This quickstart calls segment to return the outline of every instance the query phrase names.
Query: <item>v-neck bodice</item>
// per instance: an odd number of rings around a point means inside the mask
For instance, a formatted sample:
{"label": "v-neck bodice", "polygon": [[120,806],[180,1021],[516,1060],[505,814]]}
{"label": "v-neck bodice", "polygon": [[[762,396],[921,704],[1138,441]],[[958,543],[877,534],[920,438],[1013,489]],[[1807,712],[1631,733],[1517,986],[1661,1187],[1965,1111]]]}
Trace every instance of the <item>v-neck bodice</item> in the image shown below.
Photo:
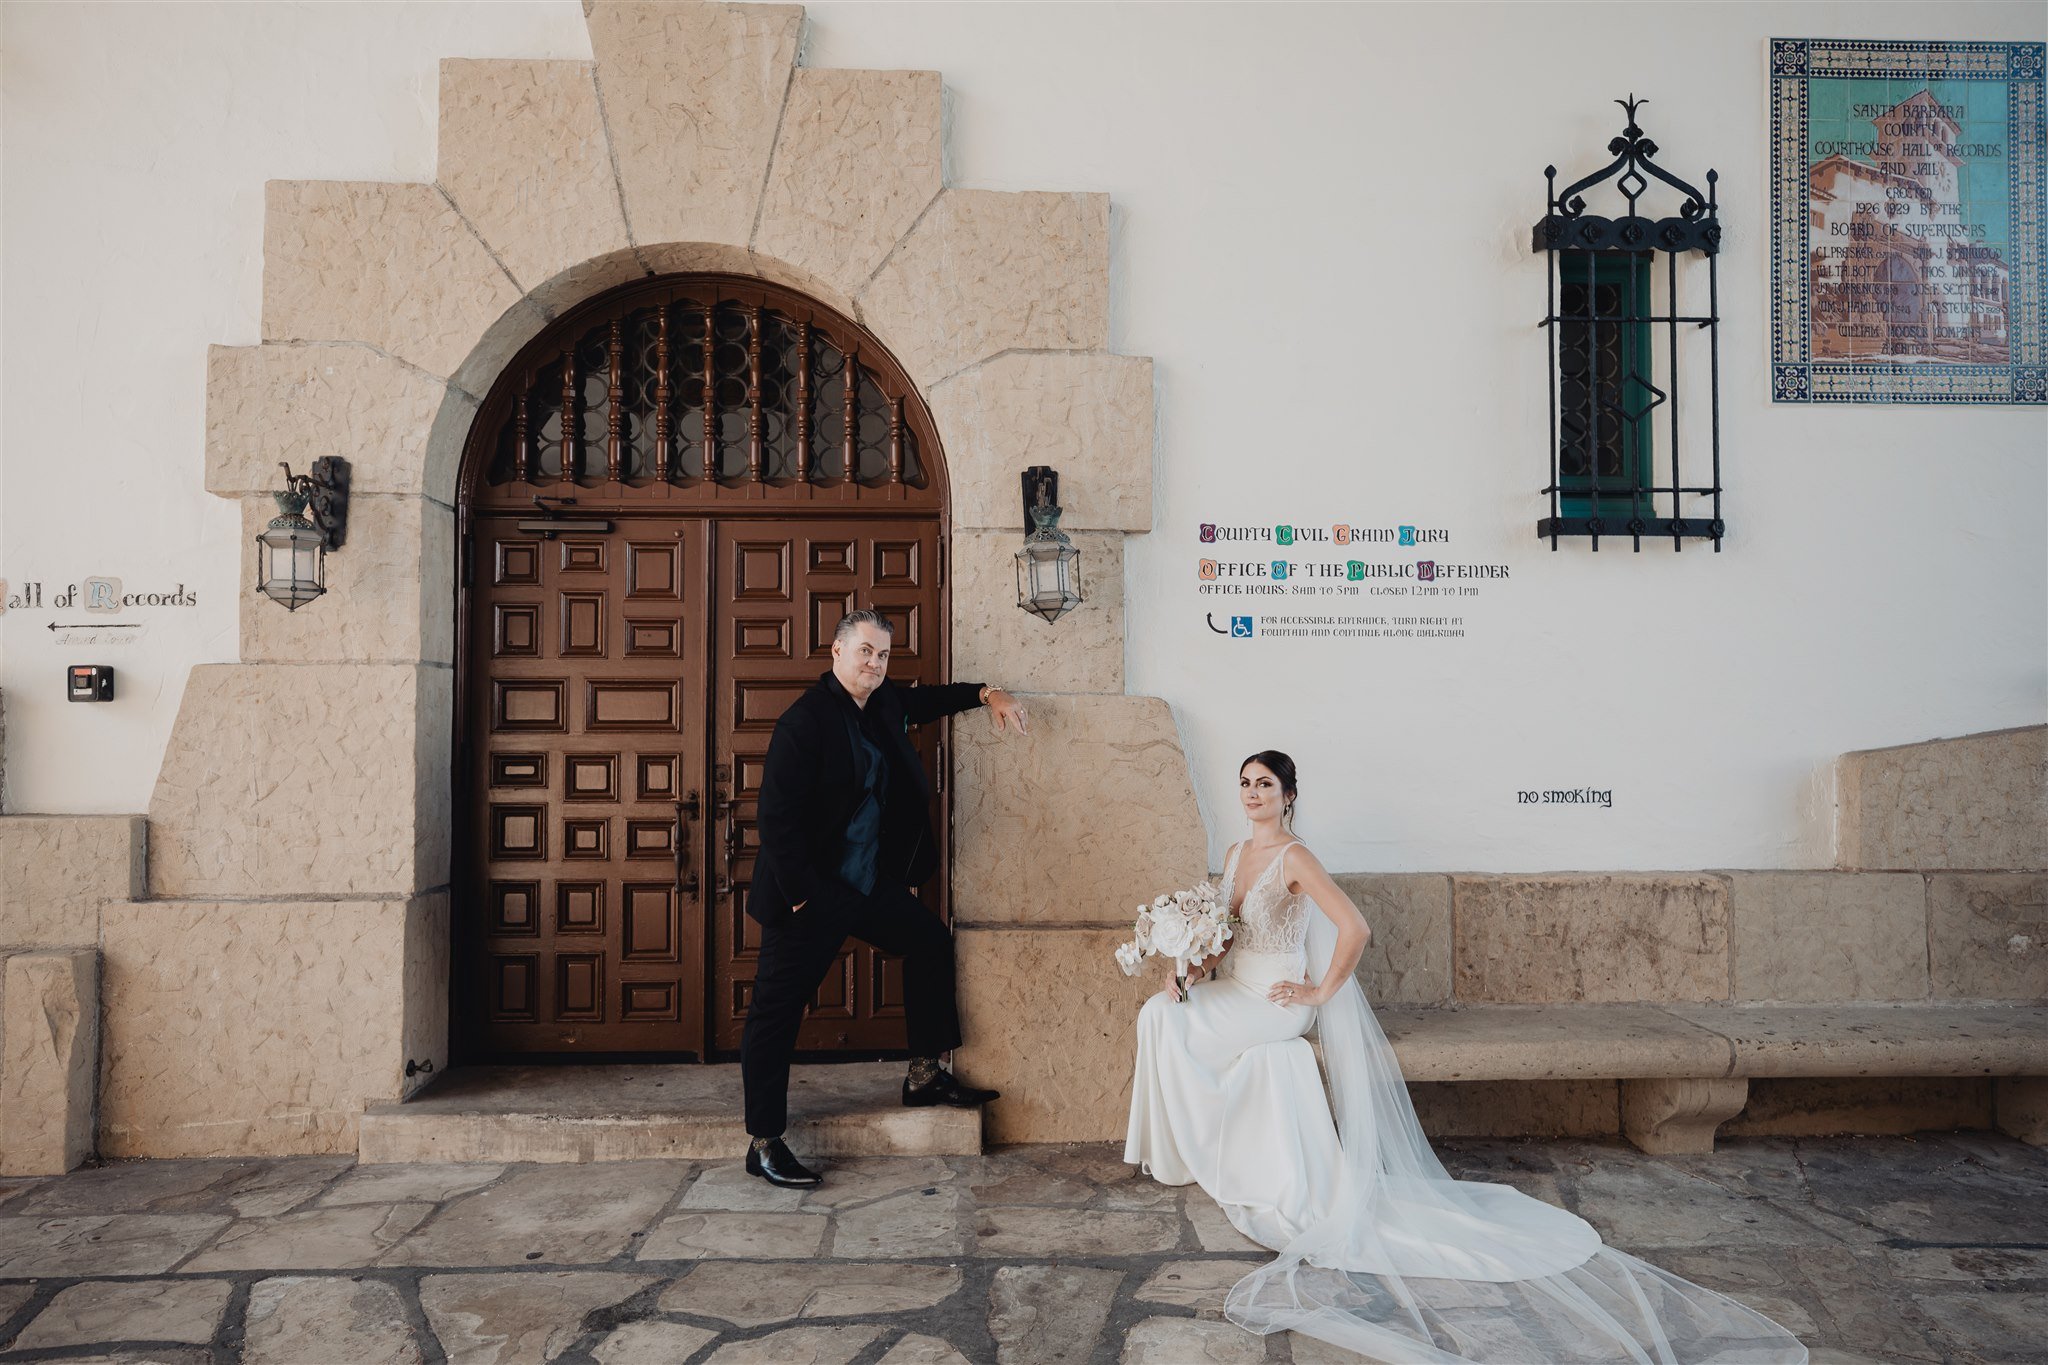
{"label": "v-neck bodice", "polygon": [[[1298,840],[1281,847],[1247,891],[1241,907],[1235,910],[1241,921],[1233,930],[1235,949],[1240,952],[1293,954],[1304,950],[1310,905],[1306,895],[1286,893],[1286,878],[1274,878],[1275,870]],[[1234,895],[1235,875],[1243,846],[1231,854],[1225,877],[1224,894],[1227,905]]]}

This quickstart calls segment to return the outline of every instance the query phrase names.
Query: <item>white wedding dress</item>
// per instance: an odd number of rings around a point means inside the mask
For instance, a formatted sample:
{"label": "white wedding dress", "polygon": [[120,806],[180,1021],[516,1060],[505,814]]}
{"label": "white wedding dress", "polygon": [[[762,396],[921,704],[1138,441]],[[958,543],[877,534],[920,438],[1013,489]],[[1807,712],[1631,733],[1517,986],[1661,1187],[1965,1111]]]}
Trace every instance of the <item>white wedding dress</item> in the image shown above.
{"label": "white wedding dress", "polygon": [[[1300,1331],[1371,1358],[1407,1365],[1576,1365],[1585,1362],[1685,1365],[1804,1365],[1808,1352],[1788,1331],[1739,1303],[1607,1246],[1584,1219],[1505,1186],[1453,1180],[1427,1146],[1392,1050],[1353,978],[1322,1008],[1276,1005],[1265,992],[1279,980],[1321,982],[1334,952],[1336,928],[1305,896],[1286,892],[1289,844],[1246,892],[1228,951],[1213,977],[1192,986],[1184,1003],[1158,994],[1141,1011],[1125,1159],[1168,1185],[1198,1183],[1243,1234],[1281,1254],[1230,1290],[1225,1315],[1251,1332]],[[1312,1030],[1321,1039],[1328,1094],[1307,1037]],[[1226,865],[1223,898],[1233,899],[1238,849]]]}

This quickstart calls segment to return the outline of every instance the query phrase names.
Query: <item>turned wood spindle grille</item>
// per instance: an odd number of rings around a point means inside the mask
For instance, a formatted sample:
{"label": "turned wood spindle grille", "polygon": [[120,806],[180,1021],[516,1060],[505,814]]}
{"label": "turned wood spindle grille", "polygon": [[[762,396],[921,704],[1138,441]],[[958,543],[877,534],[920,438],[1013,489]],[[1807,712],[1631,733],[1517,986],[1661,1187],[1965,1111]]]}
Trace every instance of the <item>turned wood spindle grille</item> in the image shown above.
{"label": "turned wood spindle grille", "polygon": [[484,503],[531,503],[581,489],[580,507],[644,500],[888,502],[911,506],[941,503],[922,453],[936,441],[928,416],[900,366],[852,323],[813,300],[741,277],[689,276],[642,282],[594,300],[514,361],[515,382],[495,390],[479,427],[493,443],[477,492]]}

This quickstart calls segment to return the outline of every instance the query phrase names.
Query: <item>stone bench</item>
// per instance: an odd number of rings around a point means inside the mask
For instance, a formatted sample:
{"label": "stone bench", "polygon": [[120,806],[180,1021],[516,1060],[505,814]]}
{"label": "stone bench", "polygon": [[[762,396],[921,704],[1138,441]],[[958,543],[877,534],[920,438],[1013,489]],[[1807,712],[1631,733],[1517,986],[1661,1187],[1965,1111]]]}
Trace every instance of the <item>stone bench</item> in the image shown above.
{"label": "stone bench", "polygon": [[2048,1005],[1947,1002],[1918,1004],[1739,1005],[1695,1004],[1480,1005],[1461,1007],[1382,1007],[1375,1012],[1411,1082],[1618,1080],[1623,1131],[1642,1150],[1657,1154],[1711,1152],[1716,1128],[1744,1109],[1751,1078],[1916,1077],[1992,1077],[1997,1126],[2032,1145],[2048,1144]]}

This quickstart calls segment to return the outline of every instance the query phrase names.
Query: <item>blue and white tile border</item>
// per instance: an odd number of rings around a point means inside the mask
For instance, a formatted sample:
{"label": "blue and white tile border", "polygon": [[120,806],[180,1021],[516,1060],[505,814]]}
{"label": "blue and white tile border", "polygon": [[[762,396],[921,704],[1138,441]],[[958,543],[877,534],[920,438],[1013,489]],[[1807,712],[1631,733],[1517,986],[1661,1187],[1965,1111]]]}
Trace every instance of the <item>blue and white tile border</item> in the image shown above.
{"label": "blue and white tile border", "polygon": [[[2048,100],[2044,100],[2044,47],[2041,43],[1957,42],[1896,42],[1832,39],[1773,39],[1771,43],[1771,124],[1772,400],[1779,402],[1879,402],[2009,404],[2048,404],[2048,203],[2044,203],[2043,152],[2048,136]],[[1810,356],[1807,82],[1811,77],[1913,77],[1997,81],[2006,86],[2011,261],[2008,325],[2012,360],[2006,365],[1815,361]]]}

